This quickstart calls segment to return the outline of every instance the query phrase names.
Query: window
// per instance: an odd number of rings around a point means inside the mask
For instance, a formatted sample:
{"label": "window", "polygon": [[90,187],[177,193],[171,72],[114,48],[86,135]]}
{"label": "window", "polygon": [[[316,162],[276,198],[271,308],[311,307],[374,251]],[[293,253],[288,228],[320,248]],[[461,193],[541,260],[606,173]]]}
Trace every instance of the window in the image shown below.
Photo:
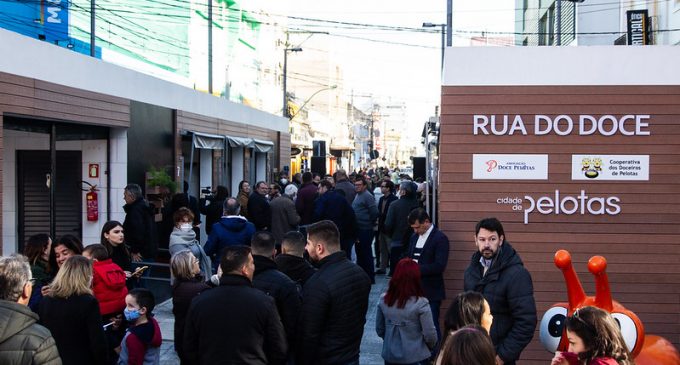
{"label": "window", "polygon": [[555,8],[554,3],[544,14],[539,21],[539,45],[553,45],[555,40]]}

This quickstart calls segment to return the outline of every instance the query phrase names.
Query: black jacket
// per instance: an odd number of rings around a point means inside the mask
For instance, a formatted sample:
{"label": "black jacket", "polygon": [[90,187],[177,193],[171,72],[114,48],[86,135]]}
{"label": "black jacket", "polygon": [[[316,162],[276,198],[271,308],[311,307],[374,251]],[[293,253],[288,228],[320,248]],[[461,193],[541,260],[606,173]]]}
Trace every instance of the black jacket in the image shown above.
{"label": "black jacket", "polygon": [[253,279],[253,286],[271,297],[275,299],[276,306],[287,336],[288,342],[291,343],[295,338],[296,323],[301,307],[301,297],[296,283],[283,273],[277,269],[277,265],[273,260],[263,256],[257,255],[253,255],[255,266],[255,271]]}
{"label": "black jacket", "polygon": [[390,204],[384,225],[384,232],[389,235],[392,241],[402,241],[405,231],[410,228],[408,221],[408,216],[413,209],[419,207],[419,204],[415,196],[411,197],[403,196],[402,197]]}
{"label": "black jacket", "polygon": [[[448,262],[449,250],[449,241],[447,236],[435,227],[433,227],[431,232],[422,249],[418,262],[421,273],[421,281],[425,295],[429,301],[442,301],[445,297],[445,291],[443,275]],[[414,258],[413,254],[419,235],[413,234],[410,240],[408,255],[410,258]]]}
{"label": "black jacket", "polygon": [[196,279],[187,281],[181,281],[177,280],[172,289],[173,314],[175,319],[174,324],[174,339],[175,349],[179,357],[182,364],[187,363],[183,348],[183,339],[186,317],[193,298],[197,296],[202,292],[210,288],[204,281],[202,277],[197,277]]}
{"label": "black jacket", "polygon": [[326,257],[319,262],[319,270],[307,281],[303,293],[302,307],[298,329],[297,365],[319,365],[342,364],[359,359],[359,350],[365,322],[371,283],[370,279],[363,269],[348,260],[344,252],[340,251]]}
{"label": "black jacket", "polygon": [[286,360],[287,346],[284,329],[277,311],[274,299],[254,288],[248,278],[238,275],[224,274],[220,281],[220,286],[209,290],[196,297],[192,302],[187,317],[184,336],[184,350],[190,364],[240,364],[247,365],[284,364]]}
{"label": "black jacket", "polygon": [[[385,223],[387,216],[388,209],[392,202],[398,200],[397,196],[391,193],[388,195],[384,195],[380,197],[378,204],[379,215],[378,222],[378,229],[380,233],[389,234],[385,229]],[[386,204],[383,209],[383,203]]]}
{"label": "black jacket", "polygon": [[302,287],[303,287],[307,281],[317,270],[306,260],[302,257],[286,254],[280,254],[275,259],[278,269]]}
{"label": "black jacket", "polygon": [[536,307],[533,292],[532,277],[523,265],[521,258],[508,242],[504,241],[486,274],[482,276],[483,268],[480,262],[481,255],[478,251],[473,254],[470,265],[466,270],[464,276],[464,290],[472,290],[482,293],[489,304],[493,318],[493,322],[490,334],[496,349],[497,354],[508,364],[512,364],[519,359],[521,353],[533,337],[537,321]]}
{"label": "black jacket", "polygon": [[41,301],[39,308],[40,323],[52,333],[64,365],[99,365],[104,365],[108,363],[107,343],[103,327],[98,303],[94,296],[86,294],[84,295],[72,296],[66,299],[47,296]]}
{"label": "black jacket", "polygon": [[62,365],[55,342],[48,329],[38,324],[38,315],[34,313],[26,306],[12,302],[0,300],[0,364],[32,365]]}
{"label": "black jacket", "polygon": [[348,240],[354,240],[357,236],[357,231],[356,216],[354,210],[351,205],[347,203],[344,196],[337,190],[331,190],[319,196],[314,203],[313,218],[313,222],[317,222],[323,220],[330,220],[334,222],[338,228],[341,242]]}
{"label": "black jacket", "polygon": [[144,259],[153,259],[156,255],[158,246],[156,232],[156,226],[153,215],[153,210],[143,198],[140,198],[129,204],[123,206],[126,216],[123,225],[126,243],[129,245],[131,253],[140,253]]}
{"label": "black jacket", "polygon": [[271,228],[272,215],[269,203],[265,197],[256,192],[253,192],[248,199],[248,218],[255,226],[257,231],[264,230],[270,230]]}
{"label": "black jacket", "polygon": [[209,200],[209,204],[205,206],[206,198],[200,200],[200,213],[206,215],[205,229],[207,234],[209,235],[212,229],[212,226],[219,221],[222,216],[223,212],[223,206],[225,199],[214,199]]}

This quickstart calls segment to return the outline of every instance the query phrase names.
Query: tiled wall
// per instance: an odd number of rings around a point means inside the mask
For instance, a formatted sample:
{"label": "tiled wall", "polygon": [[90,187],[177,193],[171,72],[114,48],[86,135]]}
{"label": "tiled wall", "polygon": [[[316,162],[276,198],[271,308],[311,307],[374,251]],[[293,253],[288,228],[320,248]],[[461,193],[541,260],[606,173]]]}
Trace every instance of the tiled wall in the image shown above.
{"label": "tiled wall", "polygon": [[[17,223],[16,150],[49,150],[49,135],[11,130],[4,130],[3,168],[2,205],[3,215],[2,246],[4,255],[16,252],[17,246]],[[101,228],[106,221],[108,205],[107,184],[107,155],[106,140],[84,140],[82,141],[57,141],[57,150],[71,150],[82,151],[82,179],[99,188],[98,194],[99,208],[99,219],[96,223],[87,221],[85,196],[84,192],[82,203],[83,241],[85,245],[99,242],[100,238]],[[124,220],[124,213],[122,207],[124,205],[123,190],[127,182],[127,134],[124,128],[112,129],[111,148],[111,191],[112,197],[111,218],[115,220]],[[89,178],[88,172],[89,164],[99,164],[99,178]]]}

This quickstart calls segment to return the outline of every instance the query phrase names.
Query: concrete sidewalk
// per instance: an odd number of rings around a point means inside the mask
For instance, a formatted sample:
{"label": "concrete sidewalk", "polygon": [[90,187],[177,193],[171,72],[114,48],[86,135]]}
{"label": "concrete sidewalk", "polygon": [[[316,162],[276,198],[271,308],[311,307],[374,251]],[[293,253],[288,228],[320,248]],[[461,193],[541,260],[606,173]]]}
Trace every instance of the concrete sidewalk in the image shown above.
{"label": "concrete sidewalk", "polygon": [[[381,354],[382,348],[382,340],[376,334],[375,330],[376,308],[380,295],[387,290],[389,278],[383,275],[377,275],[376,282],[372,287],[369,299],[369,304],[364,332],[361,345],[360,364],[365,365],[379,365],[384,364]],[[174,317],[172,313],[172,300],[170,299],[158,305],[154,310],[155,317],[160,326],[163,340],[161,348],[161,365],[169,365],[180,364],[174,349]]]}

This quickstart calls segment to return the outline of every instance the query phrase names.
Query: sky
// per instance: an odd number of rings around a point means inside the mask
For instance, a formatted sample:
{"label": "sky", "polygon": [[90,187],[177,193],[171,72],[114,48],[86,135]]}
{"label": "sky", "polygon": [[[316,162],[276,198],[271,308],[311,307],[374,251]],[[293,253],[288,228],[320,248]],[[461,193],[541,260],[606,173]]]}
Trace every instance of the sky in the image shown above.
{"label": "sky", "polygon": [[[429,33],[421,32],[423,22],[439,24],[446,22],[446,0],[424,0],[416,1],[394,0],[347,0],[343,1],[313,0],[292,0],[288,9],[288,15],[294,17],[407,28],[400,30],[384,30],[362,26],[291,19],[289,26],[330,32],[330,35],[320,34],[314,35],[314,45],[324,41],[330,49],[333,57],[343,69],[344,82],[343,87],[345,93],[353,93],[358,105],[362,96],[369,102],[371,96],[376,100],[406,101],[409,130],[404,131],[410,135],[420,134],[424,122],[434,114],[435,106],[439,105],[441,85],[441,28],[429,28]],[[453,0],[453,16],[454,46],[467,46],[469,42],[466,31],[491,31],[514,32],[514,0]],[[304,41],[307,36],[297,35],[291,37],[291,42]],[[302,49],[312,41],[308,40],[302,44]]]}

